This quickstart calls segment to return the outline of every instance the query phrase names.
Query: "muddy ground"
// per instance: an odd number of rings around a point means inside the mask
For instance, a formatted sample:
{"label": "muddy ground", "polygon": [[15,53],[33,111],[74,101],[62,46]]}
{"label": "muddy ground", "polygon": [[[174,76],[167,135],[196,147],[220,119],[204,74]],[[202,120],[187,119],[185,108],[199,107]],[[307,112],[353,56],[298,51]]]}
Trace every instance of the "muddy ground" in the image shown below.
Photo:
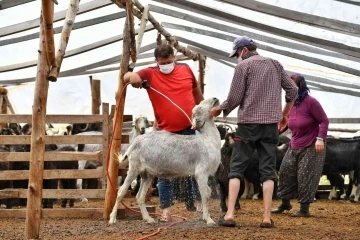
{"label": "muddy ground", "polygon": [[[273,219],[277,228],[271,229],[259,229],[262,213],[262,200],[251,200],[245,199],[241,201],[242,209],[238,211],[237,218],[239,224],[236,228],[212,227],[207,227],[205,223],[200,221],[197,214],[186,210],[184,203],[176,203],[173,209],[174,214],[180,215],[188,218],[187,222],[178,223],[149,239],[204,239],[208,240],[213,239],[274,239],[278,240],[283,239],[360,239],[360,203],[353,203],[346,201],[331,201],[323,199],[319,200],[312,204],[310,210],[313,217],[307,218],[291,218],[287,214],[273,215]],[[120,220],[114,225],[110,225],[102,219],[43,219],[41,225],[41,239],[70,239],[74,240],[87,239],[135,239],[156,230],[158,227],[167,225],[158,223],[153,226],[147,224],[141,220]],[[0,239],[23,239],[25,224],[25,219],[0,219]],[[210,205],[211,214],[216,222],[219,218],[221,213],[218,206],[219,200],[211,200]],[[92,200],[87,203],[76,202],[76,207],[103,207],[103,201],[99,200]],[[153,197],[151,204],[157,206],[156,211],[159,212],[157,197]],[[136,206],[135,199],[126,199],[126,202],[131,205]],[[293,204],[294,208],[290,213],[298,210],[298,205],[294,200]],[[279,200],[273,202],[274,207],[278,205]],[[60,207],[57,203],[56,207]]]}

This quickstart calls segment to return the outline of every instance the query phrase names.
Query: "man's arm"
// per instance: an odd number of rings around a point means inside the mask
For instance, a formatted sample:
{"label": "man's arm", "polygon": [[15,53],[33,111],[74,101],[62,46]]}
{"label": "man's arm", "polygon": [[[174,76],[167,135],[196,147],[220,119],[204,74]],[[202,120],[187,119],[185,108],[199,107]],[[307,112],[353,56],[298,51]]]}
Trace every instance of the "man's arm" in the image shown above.
{"label": "man's arm", "polygon": [[125,84],[130,83],[133,87],[138,88],[142,88],[142,80],[138,73],[134,72],[127,72],[124,76],[124,80]]}
{"label": "man's arm", "polygon": [[202,93],[199,87],[195,87],[194,89],[193,87],[193,94],[196,105],[197,105],[203,100],[204,100],[203,94]]}

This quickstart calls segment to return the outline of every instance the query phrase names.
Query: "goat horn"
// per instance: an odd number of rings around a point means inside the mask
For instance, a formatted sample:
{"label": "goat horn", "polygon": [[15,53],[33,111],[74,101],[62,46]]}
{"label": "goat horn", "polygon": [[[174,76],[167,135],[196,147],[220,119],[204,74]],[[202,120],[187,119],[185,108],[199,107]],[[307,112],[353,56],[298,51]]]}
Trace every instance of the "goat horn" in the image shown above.
{"label": "goat horn", "polygon": [[79,130],[83,132],[88,130],[89,126],[89,124],[86,124],[86,125],[83,129],[79,127]]}

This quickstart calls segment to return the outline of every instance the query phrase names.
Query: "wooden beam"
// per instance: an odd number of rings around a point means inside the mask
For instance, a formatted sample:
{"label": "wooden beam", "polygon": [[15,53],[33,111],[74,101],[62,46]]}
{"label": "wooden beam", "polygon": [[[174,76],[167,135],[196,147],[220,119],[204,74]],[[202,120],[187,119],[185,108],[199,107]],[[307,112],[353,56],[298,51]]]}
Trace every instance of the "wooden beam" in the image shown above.
{"label": "wooden beam", "polygon": [[47,57],[48,65],[52,67],[55,67],[55,50],[54,37],[53,24],[54,6],[54,2],[49,0],[42,0],[42,9],[43,9],[42,13],[43,19],[45,26],[45,42],[46,40],[45,49],[45,53]]}
{"label": "wooden beam", "polygon": [[[360,118],[329,118],[329,122],[332,124],[338,124],[342,123],[343,124],[359,124],[360,122]],[[225,118],[220,117],[216,117],[215,120],[216,122],[229,123],[235,122],[236,125],[237,123],[237,117],[228,117],[224,119]]]}
{"label": "wooden beam", "polygon": [[[43,189],[43,198],[53,198],[57,199],[64,198],[68,199],[75,198],[80,198],[99,199],[103,199],[105,196],[105,190],[103,189]],[[13,198],[27,198],[27,193],[26,189],[3,189],[5,190],[0,190],[0,199]]]}
{"label": "wooden beam", "polygon": [[[100,167],[96,169],[76,170],[70,170],[66,169],[62,170],[54,169],[56,170],[43,170],[43,179],[81,179],[102,178],[103,176],[103,171],[102,167]],[[29,179],[29,175],[31,170],[13,170],[9,171],[1,171],[0,174],[0,180],[24,180]]]}
{"label": "wooden beam", "polygon": [[[41,209],[41,218],[78,218],[97,219],[101,219],[104,209],[102,208],[57,208],[53,209]],[[0,218],[24,218],[26,213],[24,209],[0,209]],[[130,215],[132,219],[136,219],[140,220],[142,219],[141,214],[135,214],[127,209],[118,209],[117,215],[117,219],[128,219]],[[147,206],[148,212],[155,212],[155,206]],[[137,211],[141,211],[137,208],[132,207],[131,209]]]}
{"label": "wooden beam", "polygon": [[129,26],[128,27],[129,31],[130,43],[130,54],[131,60],[133,64],[136,63],[136,59],[137,53],[135,35],[134,24],[133,5],[132,0],[126,0],[126,9],[128,21]]}
{"label": "wooden beam", "polygon": [[202,94],[204,94],[204,90],[205,82],[204,84],[205,74],[206,60],[206,56],[202,55],[200,55],[199,62],[199,75],[198,79],[200,86],[200,87]]}
{"label": "wooden beam", "polygon": [[[105,46],[122,40],[124,36],[120,35],[119,35],[112,37],[93,43],[86,45],[83,46],[66,52],[64,58],[70,57],[73,56],[93,50],[97,48]],[[33,60],[31,61],[30,61],[14,64],[2,66],[0,68],[0,73],[3,72],[11,71],[36,66],[37,62],[37,60]],[[150,31],[154,29],[154,27],[150,25],[147,25],[145,31]]]}
{"label": "wooden beam", "polygon": [[[102,122],[103,117],[99,115],[88,115],[84,114],[76,115],[62,115],[58,114],[60,115],[46,115],[46,123],[97,123]],[[32,121],[32,115],[26,114],[12,114],[6,115],[4,114],[0,114],[0,121],[9,122],[31,123]],[[124,115],[124,121],[132,121],[132,115]]]}
{"label": "wooden beam", "polygon": [[[189,1],[183,0],[178,0],[175,2],[168,0],[153,0],[156,2],[167,4],[173,7],[178,7],[183,9],[189,11],[201,14],[218,19],[232,22],[243,26],[252,28],[298,41],[315,46],[337,52],[341,52],[341,53],[359,58],[360,56],[360,49],[357,47],[351,46],[341,43],[310,36],[297,32],[293,32],[288,30],[275,27],[264,24],[254,21],[229,13],[221,11],[210,6]],[[156,6],[150,5],[150,9],[159,13],[164,14],[167,12],[164,8],[157,7],[162,11],[155,10]]]}
{"label": "wooden beam", "polygon": [[59,74],[63,59],[65,55],[67,46],[73,26],[74,26],[75,19],[80,0],[70,0],[70,3],[67,11],[62,30],[59,44],[58,49],[56,52],[56,61],[54,55],[54,64],[50,65],[52,66],[48,78],[49,81],[56,82],[57,78]]}
{"label": "wooden beam", "polygon": [[360,6],[360,2],[349,0],[334,0],[336,1],[352,5],[359,6]]}
{"label": "wooden beam", "polygon": [[122,128],[124,108],[126,93],[126,89],[124,81],[124,76],[128,71],[129,67],[130,53],[130,47],[129,24],[129,18],[126,18],[123,30],[124,37],[122,51],[122,56],[120,64],[120,69],[118,79],[118,88],[116,94],[116,102],[115,115],[113,121],[113,132],[112,130],[113,138],[111,144],[111,148],[108,167],[108,175],[106,193],[104,209],[104,213],[103,215],[104,219],[108,219],[114,205],[116,198],[117,194],[116,189],[116,185],[118,177],[118,170],[119,166],[117,158],[118,153],[121,151],[121,145],[119,140],[121,140]]}
{"label": "wooden beam", "polygon": [[[192,59],[197,61],[199,57],[197,53],[194,53],[184,47],[178,43],[178,42],[168,31],[164,29],[161,25],[151,14],[152,13],[148,13],[148,19],[159,32],[165,37],[167,41],[171,42],[175,42],[174,45],[175,49]],[[133,0],[135,6],[143,13],[145,9],[144,8],[138,0]],[[134,15],[140,19],[142,18],[142,14],[134,9]]]}
{"label": "wooden beam", "polygon": [[2,10],[13,7],[24,4],[27,4],[25,3],[36,1],[34,0],[4,0],[0,1],[0,10]]}
{"label": "wooden beam", "polygon": [[[83,72],[87,70],[99,67],[104,66],[118,62],[121,58],[121,55],[116,55],[118,56],[113,57],[100,61],[90,64],[77,68],[64,71],[59,74],[59,77],[65,77],[72,76],[78,73]],[[29,78],[25,78],[13,80],[0,80],[0,84],[8,85],[9,84],[17,84],[36,81],[35,80],[35,78],[31,77]],[[156,47],[155,43],[144,46],[140,50],[140,52],[143,52],[148,51]]]}
{"label": "wooden beam", "polygon": [[92,99],[92,105],[91,103],[92,109],[92,113],[93,115],[100,114],[101,96],[101,84],[100,80],[98,80],[92,79],[92,76],[90,76],[91,95]]}
{"label": "wooden beam", "polygon": [[[119,19],[120,19],[126,16],[125,12],[120,12],[116,13],[100,17],[87,20],[79,22],[76,22],[73,26],[72,30],[76,30],[79,29],[84,28],[98,24]],[[11,38],[3,40],[0,41],[0,46],[3,46],[17,43],[34,39],[36,39],[39,37],[39,33],[37,32],[35,33],[34,33],[18,37]],[[54,34],[57,34],[62,32],[63,27],[62,26],[54,28]]]}
{"label": "wooden beam", "polygon": [[[228,26],[228,25],[221,24],[200,18],[185,14],[177,12],[170,12],[173,17],[177,16],[179,14],[178,18],[184,17],[187,21],[205,26],[230,33],[238,35],[245,35],[257,41],[265,42],[273,45],[306,52],[310,52],[316,54],[347,60],[351,61],[360,62],[360,58],[358,58],[342,54],[343,53],[332,52],[315,47],[310,46],[293,42],[286,41],[276,38],[274,38],[248,31]],[[214,32],[187,26],[171,23],[166,22],[162,22],[163,27],[191,32],[209,36],[218,37],[224,34],[222,33]],[[211,32],[211,35],[208,35],[208,32]]]}
{"label": "wooden beam", "polygon": [[[103,136],[101,135],[70,135],[72,136],[66,135],[55,135],[51,136],[46,136],[41,139],[47,143],[45,144],[102,144],[103,142]],[[33,136],[27,135],[0,135],[0,139],[3,143],[12,144],[30,144],[31,142],[31,137]],[[129,139],[129,135],[125,135],[121,136],[121,143],[128,143]]]}
{"label": "wooden beam", "polygon": [[9,99],[7,95],[4,96],[5,103],[6,101],[7,106],[9,109],[11,114],[15,114],[15,112]]}
{"label": "wooden beam", "polygon": [[312,26],[316,27],[320,27],[332,31],[336,31],[345,34],[360,34],[360,25],[348,22],[338,20],[329,18],[322,17],[298,11],[283,8],[270,4],[263,3],[258,1],[250,0],[240,0],[242,1],[234,0],[220,0],[221,2],[225,2],[244,8],[274,16],[306,24]]}
{"label": "wooden beam", "polygon": [[[317,58],[311,57],[297,53],[292,52],[290,51],[279,49],[264,44],[258,43],[256,43],[259,48],[263,50],[279,54],[285,56],[308,62],[336,70],[358,76],[360,75],[360,70],[353,68],[345,66],[329,61],[324,60]],[[206,30],[202,30],[198,29],[200,31],[198,32],[206,33],[206,35],[214,37],[221,39],[231,41],[231,42],[236,38],[234,37],[229,35],[221,34]],[[178,40],[182,41],[186,41],[187,44],[190,44],[194,46],[198,46],[201,44],[197,41],[192,41],[181,37],[177,37]]]}
{"label": "wooden beam", "polygon": [[[102,125],[103,148],[102,150],[104,154],[103,155],[103,159],[101,159],[103,163],[104,168],[103,169],[103,174],[102,189],[106,189],[106,182],[108,165],[107,161],[109,156],[108,157],[109,152],[108,150],[111,137],[111,133],[109,127],[109,104],[107,103],[103,104],[102,111],[103,120]],[[121,142],[125,141],[129,144],[129,137],[125,138],[121,137]]]}
{"label": "wooden beam", "polygon": [[[322,83],[335,85],[338,84],[342,87],[352,87],[359,88],[359,86],[354,84],[336,82],[336,81],[326,79],[312,76],[308,75],[304,75],[304,76],[307,80],[309,86],[319,88],[318,90],[323,91],[343,94],[351,96],[356,96],[356,97],[360,96],[360,92],[330,87],[326,86],[316,83],[316,81],[322,82]],[[220,59],[227,59],[227,61],[232,62],[236,64],[236,59],[232,58],[228,58],[228,53],[220,50],[216,49],[203,45],[200,44],[198,50],[201,54],[203,54],[207,56],[211,56],[214,60],[218,61]],[[287,71],[290,75],[294,72],[288,71]],[[181,41],[187,42],[189,42],[185,39]],[[230,65],[228,66],[235,67],[235,65],[234,65]],[[192,49],[191,45],[189,48]],[[311,80],[314,79],[313,81]]]}
{"label": "wooden beam", "polygon": [[149,9],[148,5],[145,5],[144,8],[144,12],[143,10],[142,16],[140,20],[140,25],[138,33],[138,36],[136,40],[136,52],[139,52],[142,42],[143,37],[145,32],[145,28],[148,20]]}
{"label": "wooden beam", "polygon": [[44,167],[45,131],[45,121],[47,101],[48,89],[49,84],[46,78],[49,72],[50,68],[49,62],[47,61],[46,50],[46,40],[45,35],[46,27],[43,16],[48,14],[46,8],[42,8],[40,19],[40,45],[39,50],[36,81],[35,85],[32,119],[32,125],[31,148],[30,158],[28,194],[25,227],[25,239],[36,239],[40,237],[40,229],[41,207]]}
{"label": "wooden beam", "polygon": [[[8,36],[9,35],[28,30],[39,27],[40,26],[39,22],[39,18],[35,19],[16,24],[1,28],[0,29],[0,37]],[[107,1],[103,1],[93,0],[93,1],[82,4],[79,6],[79,10],[77,14],[78,15],[85,13],[104,7],[111,5],[112,3]],[[54,13],[54,22],[56,22],[64,19],[67,11],[65,10]]]}
{"label": "wooden beam", "polygon": [[[44,161],[72,161],[87,160],[91,161],[98,160],[102,160],[103,156],[102,152],[98,151],[94,152],[79,152],[57,151],[50,151],[44,153]],[[0,152],[0,157],[1,161],[8,162],[6,161],[17,162],[29,161],[30,157],[30,152]]]}
{"label": "wooden beam", "polygon": [[[84,75],[88,75],[93,74],[106,72],[113,71],[117,71],[120,69],[117,67],[111,67],[107,68],[104,68],[96,70],[90,70],[78,73],[73,76]],[[136,67],[141,66],[145,66],[156,63],[156,61],[154,60],[151,61],[141,62],[136,63],[135,66]],[[175,57],[176,61],[180,61],[193,60],[187,57],[183,57],[183,55],[181,55]],[[137,57],[139,58],[143,55],[141,55]],[[151,52],[152,56],[154,55]]]}

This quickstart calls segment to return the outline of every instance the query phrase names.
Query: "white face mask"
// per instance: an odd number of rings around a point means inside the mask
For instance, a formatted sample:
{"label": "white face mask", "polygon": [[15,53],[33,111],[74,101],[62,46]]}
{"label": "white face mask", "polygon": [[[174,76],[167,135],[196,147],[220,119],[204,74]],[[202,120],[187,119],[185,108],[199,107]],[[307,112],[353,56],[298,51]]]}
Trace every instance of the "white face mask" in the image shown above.
{"label": "white face mask", "polygon": [[238,58],[237,59],[238,63],[239,63],[243,60],[242,56],[244,49],[243,49],[240,54]]}
{"label": "white face mask", "polygon": [[162,65],[160,65],[158,64],[159,67],[161,72],[165,74],[170,74],[174,69],[174,62],[171,63]]}

